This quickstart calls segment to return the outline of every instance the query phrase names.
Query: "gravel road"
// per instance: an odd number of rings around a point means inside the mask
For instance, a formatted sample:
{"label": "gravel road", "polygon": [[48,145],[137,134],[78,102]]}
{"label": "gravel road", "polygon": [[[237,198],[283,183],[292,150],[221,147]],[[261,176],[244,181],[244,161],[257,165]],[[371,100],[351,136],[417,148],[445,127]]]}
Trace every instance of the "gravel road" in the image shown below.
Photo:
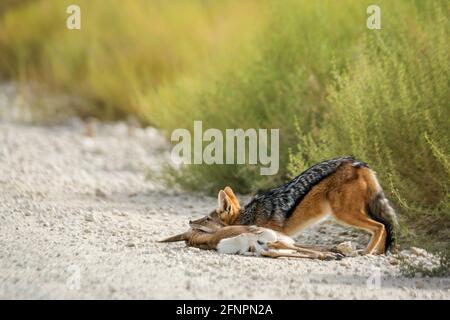
{"label": "gravel road", "polygon": [[[450,299],[450,278],[407,278],[400,276],[397,256],[367,256],[349,257],[339,261],[326,261],[287,259],[272,259],[226,255],[185,247],[183,243],[161,244],[155,241],[185,230],[188,219],[198,217],[210,211],[217,202],[214,198],[167,189],[150,176],[148,171],[157,172],[168,159],[168,147],[156,129],[131,128],[123,123],[106,124],[92,123],[88,131],[86,124],[78,120],[55,126],[33,125],[4,118],[0,122],[0,299],[271,299]],[[336,225],[333,221],[328,221],[306,231],[298,240],[307,243],[335,243],[351,240],[360,247],[367,242],[367,235]],[[420,251],[402,251],[412,259],[428,259],[428,254]]]}

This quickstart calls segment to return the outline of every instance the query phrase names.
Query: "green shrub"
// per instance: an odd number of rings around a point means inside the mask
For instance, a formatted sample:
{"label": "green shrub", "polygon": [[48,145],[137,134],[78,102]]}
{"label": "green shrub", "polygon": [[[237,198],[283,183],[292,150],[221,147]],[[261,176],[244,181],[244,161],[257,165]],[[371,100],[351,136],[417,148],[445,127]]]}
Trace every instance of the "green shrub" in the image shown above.
{"label": "green shrub", "polygon": [[[418,263],[416,259],[410,257],[400,257],[400,270],[401,274],[407,277],[414,277],[418,276],[425,277],[450,277],[450,252],[447,247],[446,250],[434,252],[434,260],[434,265],[430,266],[426,264],[420,258]],[[428,263],[431,261],[427,261]]]}
{"label": "green shrub", "polygon": [[293,175],[316,161],[336,155],[351,154],[369,163],[379,175],[382,184],[396,204],[404,224],[405,239],[431,235],[445,245],[450,239],[450,213],[449,209],[450,173],[449,167],[450,143],[448,136],[450,129],[449,81],[450,71],[449,21],[445,3],[428,2],[415,10],[402,10],[403,18],[399,19],[394,12],[383,10],[383,29],[377,32],[368,33],[359,58],[348,66],[348,72],[337,75],[334,83],[329,90],[329,109],[317,134],[300,132],[298,148],[291,156],[290,171]]}

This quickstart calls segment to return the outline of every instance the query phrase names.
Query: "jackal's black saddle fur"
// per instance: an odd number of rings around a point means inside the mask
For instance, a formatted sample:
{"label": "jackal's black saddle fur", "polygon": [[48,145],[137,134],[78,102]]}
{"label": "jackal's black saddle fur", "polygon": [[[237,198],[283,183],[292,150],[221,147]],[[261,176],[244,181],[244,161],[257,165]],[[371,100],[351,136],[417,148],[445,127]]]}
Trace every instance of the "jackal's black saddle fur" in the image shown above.
{"label": "jackal's black saddle fur", "polygon": [[356,160],[350,156],[336,158],[318,163],[303,172],[289,182],[279,187],[269,190],[263,194],[257,195],[243,208],[239,218],[239,224],[243,224],[247,225],[254,224],[257,213],[266,215],[267,220],[277,215],[284,219],[288,218],[292,214],[294,210],[312,188],[321,181],[332,174],[344,163],[350,163],[355,167],[369,167],[366,163]]}

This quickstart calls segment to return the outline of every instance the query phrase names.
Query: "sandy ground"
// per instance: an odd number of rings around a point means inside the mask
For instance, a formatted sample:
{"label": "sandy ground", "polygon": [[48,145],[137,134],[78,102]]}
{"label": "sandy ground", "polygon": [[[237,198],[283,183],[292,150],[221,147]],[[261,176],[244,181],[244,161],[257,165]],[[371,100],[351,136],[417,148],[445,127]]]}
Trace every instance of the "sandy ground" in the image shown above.
{"label": "sandy ground", "polygon": [[[277,299],[403,299],[407,298],[428,299],[450,299],[450,279],[405,278],[400,275],[396,256],[381,257],[369,256],[351,257],[338,261],[327,261],[284,259],[272,259],[226,255],[185,247],[183,243],[161,244],[155,241],[185,230],[188,219],[198,217],[210,211],[217,201],[213,198],[166,189],[148,176],[149,169],[157,172],[168,159],[167,145],[155,129],[131,129],[124,124],[98,124],[93,127],[94,136],[85,136],[86,125],[77,120],[58,126],[47,126],[18,123],[4,117],[0,124],[0,299]],[[336,225],[330,220],[303,233],[299,241],[311,243],[337,243],[350,239],[360,247],[366,243],[368,236]]]}

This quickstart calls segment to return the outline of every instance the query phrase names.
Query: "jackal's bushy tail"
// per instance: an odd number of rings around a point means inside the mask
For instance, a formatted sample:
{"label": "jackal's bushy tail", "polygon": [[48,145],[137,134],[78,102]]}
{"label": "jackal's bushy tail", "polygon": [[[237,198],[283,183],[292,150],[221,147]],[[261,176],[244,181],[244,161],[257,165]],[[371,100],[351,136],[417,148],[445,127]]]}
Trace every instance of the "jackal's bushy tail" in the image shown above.
{"label": "jackal's bushy tail", "polygon": [[[397,245],[398,223],[395,211],[391,206],[388,200],[385,196],[383,191],[379,188],[375,193],[372,193],[371,198],[368,203],[366,210],[369,216],[376,221],[382,223],[385,227],[387,235],[386,239],[385,248],[386,251],[390,250],[391,251],[395,250]],[[372,176],[376,179],[374,175]]]}

